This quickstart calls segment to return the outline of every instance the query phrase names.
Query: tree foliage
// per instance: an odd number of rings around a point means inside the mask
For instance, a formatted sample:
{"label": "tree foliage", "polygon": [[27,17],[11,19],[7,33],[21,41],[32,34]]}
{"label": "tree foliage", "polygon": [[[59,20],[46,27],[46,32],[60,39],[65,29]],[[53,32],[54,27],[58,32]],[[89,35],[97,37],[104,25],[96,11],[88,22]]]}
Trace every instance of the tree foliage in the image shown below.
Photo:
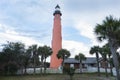
{"label": "tree foliage", "polygon": [[1,56],[0,60],[0,64],[2,65],[0,65],[4,73],[5,74],[9,74],[7,73],[12,74],[16,72],[17,72],[18,69],[22,67],[20,66],[23,66],[23,59],[22,61],[21,57],[25,52],[25,47],[23,43],[19,42],[14,42],[16,43],[12,42],[7,42],[7,44],[2,45],[4,46],[2,51],[0,55]]}
{"label": "tree foliage", "polygon": [[102,24],[97,24],[94,30],[97,37],[99,41],[107,40],[111,51],[113,57],[113,61],[116,69],[117,79],[118,80],[120,80],[120,75],[119,64],[118,57],[116,53],[117,50],[120,46],[120,34],[119,36],[120,30],[120,19],[113,18],[111,15],[107,17],[105,18],[107,19],[103,20]]}
{"label": "tree foliage", "polygon": [[66,49],[62,49],[58,51],[57,58],[59,59],[63,59],[61,66],[62,64],[62,68],[64,68],[64,60],[68,58],[69,56],[70,58],[70,52]]}
{"label": "tree foliage", "polygon": [[[42,53],[42,55],[45,62],[43,63],[46,64],[46,58],[52,54],[52,49],[50,47],[46,46],[41,47],[41,49],[36,45],[32,45],[27,48],[25,48],[25,45],[23,43],[19,42],[7,42],[7,44],[4,44],[3,47],[2,51],[0,53],[0,73],[4,74],[8,74],[8,75],[12,74],[16,74],[18,70],[21,70],[21,73],[20,74],[28,73],[26,71],[27,67],[33,67],[34,69],[34,74],[35,72],[35,68],[39,66],[40,66],[40,61],[39,57]],[[44,66],[46,69],[45,65]]]}
{"label": "tree foliage", "polygon": [[93,55],[94,54],[96,54],[97,65],[98,71],[98,76],[100,76],[100,70],[99,63],[99,59],[100,47],[98,46],[93,46],[93,48],[92,46],[89,52],[89,53]]}
{"label": "tree foliage", "polygon": [[85,55],[81,53],[77,54],[79,55],[75,55],[75,59],[78,60],[80,65],[79,64],[80,72],[81,74],[82,72],[82,61],[86,59]]}
{"label": "tree foliage", "polygon": [[[41,68],[42,68],[43,65],[44,68],[44,73],[46,73],[46,61],[47,57],[49,57],[52,53],[52,49],[49,47],[45,45],[43,47],[39,47],[38,50],[38,54],[41,58]],[[43,61],[44,61],[44,62],[43,63]],[[42,71],[41,72],[42,74]],[[41,70],[42,70],[42,69],[41,69]]]}

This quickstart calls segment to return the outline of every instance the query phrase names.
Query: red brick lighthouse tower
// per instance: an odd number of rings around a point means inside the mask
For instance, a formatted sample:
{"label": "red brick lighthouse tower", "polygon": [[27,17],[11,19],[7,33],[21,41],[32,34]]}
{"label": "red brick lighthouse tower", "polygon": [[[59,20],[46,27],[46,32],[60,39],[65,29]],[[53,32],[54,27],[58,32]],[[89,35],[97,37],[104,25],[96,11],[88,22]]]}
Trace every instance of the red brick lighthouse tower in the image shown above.
{"label": "red brick lighthouse tower", "polygon": [[61,29],[61,15],[63,14],[61,14],[59,5],[58,4],[55,8],[55,12],[53,13],[54,17],[53,30],[52,44],[52,48],[53,52],[51,56],[50,68],[52,68],[56,69],[61,66],[62,60],[63,59],[58,59],[57,56],[58,51],[62,48],[62,42]]}

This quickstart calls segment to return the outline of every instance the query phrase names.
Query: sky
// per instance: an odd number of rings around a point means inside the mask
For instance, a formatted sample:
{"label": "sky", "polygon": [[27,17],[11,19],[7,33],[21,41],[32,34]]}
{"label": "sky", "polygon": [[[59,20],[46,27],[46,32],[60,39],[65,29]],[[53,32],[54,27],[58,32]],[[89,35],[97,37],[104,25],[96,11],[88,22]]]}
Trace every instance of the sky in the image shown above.
{"label": "sky", "polygon": [[97,24],[101,24],[105,17],[111,15],[116,18],[120,18],[120,0],[0,0],[0,49],[2,49],[2,47],[1,45],[6,43],[8,41],[16,42],[19,41],[24,43],[28,46],[33,44],[37,44],[41,46],[45,45],[50,46],[51,46],[52,35],[53,25],[53,17],[54,19],[53,12],[55,11],[55,7],[58,3],[59,4],[61,12],[62,12],[61,20],[62,24],[62,48],[64,48],[70,51],[71,55],[71,57],[73,57],[79,53],[83,53],[86,57],[91,57],[96,55],[91,55],[90,56],[89,51],[92,46],[98,45],[100,46],[104,45],[105,42],[98,42],[94,33],[94,29],[96,25]]}

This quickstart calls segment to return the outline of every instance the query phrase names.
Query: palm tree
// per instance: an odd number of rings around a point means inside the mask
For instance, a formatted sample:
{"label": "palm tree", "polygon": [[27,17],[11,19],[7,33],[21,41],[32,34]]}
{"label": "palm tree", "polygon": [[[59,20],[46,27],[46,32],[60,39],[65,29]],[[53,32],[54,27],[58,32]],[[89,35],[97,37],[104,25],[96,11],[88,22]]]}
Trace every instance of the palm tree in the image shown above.
{"label": "palm tree", "polygon": [[65,49],[62,49],[58,51],[57,58],[59,59],[63,59],[62,64],[62,70],[64,66],[64,60],[68,58],[69,56],[70,58],[70,52],[69,51]]}
{"label": "palm tree", "polygon": [[103,46],[100,50],[100,53],[102,57],[105,64],[104,68],[105,67],[106,78],[107,76],[108,78],[107,66],[108,61],[107,58],[108,51],[106,47],[107,46]]}
{"label": "palm tree", "polygon": [[44,57],[44,52],[43,47],[39,46],[41,47],[38,47],[38,54],[40,57],[41,64],[40,67],[40,72],[42,75],[42,70]]}
{"label": "palm tree", "polygon": [[[41,57],[41,62],[42,66],[41,67],[43,66],[43,62],[44,64],[44,73],[46,73],[46,61],[47,57],[49,57],[52,53],[52,49],[49,47],[45,45],[46,46],[40,47],[38,49],[38,53]],[[42,67],[41,69],[41,74],[42,72]],[[43,61],[44,59],[44,62]]]}
{"label": "palm tree", "polygon": [[28,47],[28,49],[26,49],[26,51],[23,56],[21,56],[23,60],[23,64],[25,69],[25,73],[24,71],[25,75],[27,73],[27,69],[26,71],[28,64],[29,66],[31,55],[31,51]]}
{"label": "palm tree", "polygon": [[110,66],[111,77],[112,75],[113,77],[113,70],[112,70],[114,65],[112,56],[109,60]]}
{"label": "palm tree", "polygon": [[46,73],[46,61],[47,57],[49,57],[52,53],[52,48],[49,47],[45,45],[44,47],[43,45],[43,47],[45,51],[44,56],[45,61],[44,64],[45,62],[44,68]]}
{"label": "palm tree", "polygon": [[32,57],[33,61],[34,73],[35,75],[36,71],[37,70],[35,70],[38,59],[38,55],[37,50],[38,52],[37,45],[35,44],[31,46],[29,46],[29,50],[31,50]]}
{"label": "palm tree", "polygon": [[79,65],[80,73],[82,73],[82,60],[85,60],[86,58],[84,54],[80,53],[74,57],[76,58],[74,59],[79,60]]}
{"label": "palm tree", "polygon": [[[118,52],[116,53],[118,57],[118,61],[120,62],[120,52]],[[120,64],[119,65],[120,67]]]}
{"label": "palm tree", "polygon": [[108,61],[110,65],[110,67],[111,77],[113,75],[112,68],[113,66],[111,65],[113,65],[111,61],[112,59],[111,58],[111,54],[112,54],[109,47],[108,43],[104,45],[103,48],[105,48],[105,51],[108,57]]}
{"label": "palm tree", "polygon": [[94,55],[92,54],[96,54],[97,65],[98,69],[98,76],[100,76],[100,72],[99,61],[99,57],[100,47],[98,46],[93,46],[92,48],[91,46],[90,52],[89,50],[90,54]]}
{"label": "palm tree", "polygon": [[120,39],[119,41],[120,37],[120,34],[119,36],[120,30],[120,20],[118,20],[114,18],[111,16],[107,17],[106,17],[105,21],[104,19],[102,24],[97,24],[95,28],[95,34],[96,34],[99,41],[107,40],[112,54],[113,56],[113,60],[115,68],[116,68],[117,80],[120,80],[120,73],[119,75],[120,71],[119,68],[119,64],[118,57],[116,53],[117,50],[120,45],[119,42],[120,44]]}

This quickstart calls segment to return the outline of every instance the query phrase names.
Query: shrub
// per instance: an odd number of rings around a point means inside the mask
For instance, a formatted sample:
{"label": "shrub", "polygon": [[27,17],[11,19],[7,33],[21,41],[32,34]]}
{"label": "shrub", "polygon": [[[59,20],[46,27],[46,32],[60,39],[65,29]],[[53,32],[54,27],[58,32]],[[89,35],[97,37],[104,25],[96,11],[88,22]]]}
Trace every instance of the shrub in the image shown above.
{"label": "shrub", "polygon": [[73,80],[73,76],[75,72],[75,69],[71,67],[64,67],[63,69],[64,73],[68,74],[70,76],[70,80]]}

